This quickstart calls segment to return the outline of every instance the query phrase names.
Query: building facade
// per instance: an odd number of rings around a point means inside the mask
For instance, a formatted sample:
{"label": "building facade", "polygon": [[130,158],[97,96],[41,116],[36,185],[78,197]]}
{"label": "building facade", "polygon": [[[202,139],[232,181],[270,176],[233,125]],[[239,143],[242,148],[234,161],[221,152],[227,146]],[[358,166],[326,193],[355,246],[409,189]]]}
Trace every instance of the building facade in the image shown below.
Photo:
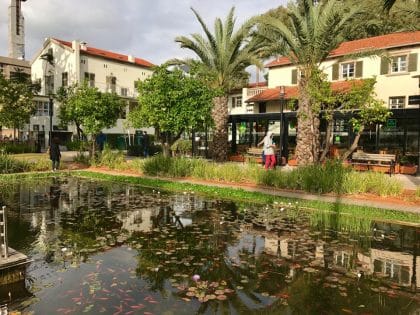
{"label": "building facade", "polygon": [[[114,127],[103,131],[107,135],[119,136],[123,135],[129,138],[134,134],[135,130],[124,125],[129,109],[136,105],[136,82],[148,78],[152,73],[153,64],[148,61],[129,55],[124,55],[92,47],[86,43],[75,40],[71,42],[52,38],[48,38],[44,43],[43,47],[36,55],[31,64],[32,74],[32,80],[41,82],[41,93],[37,99],[38,107],[36,115],[32,117],[26,131],[43,142],[43,146],[47,144],[51,125],[53,135],[64,141],[69,140],[75,130],[72,125],[63,130],[58,119],[59,104],[53,99],[57,89],[86,81],[89,86],[98,88],[102,92],[114,92],[127,102],[126,110],[121,115]],[[52,113],[50,111],[50,103],[54,103]]]}
{"label": "building facade", "polygon": [[[358,144],[367,152],[377,152],[383,150],[414,157],[419,156],[420,102],[420,68],[419,64],[420,48],[420,31],[396,33],[342,43],[338,48],[331,52],[328,58],[320,65],[320,69],[327,75],[333,90],[348,89],[351,85],[353,80],[376,78],[375,93],[393,113],[392,117],[385,123],[367,128]],[[285,145],[283,152],[286,159],[292,155],[296,140],[296,112],[290,111],[287,105],[289,100],[298,98],[298,90],[299,70],[297,65],[292,63],[287,57],[281,57],[267,64],[268,72],[268,83],[266,88],[260,87],[256,89],[243,89],[247,95],[243,98],[247,110],[240,113],[231,111],[230,119],[233,137],[237,141],[232,141],[232,149],[236,151],[245,147],[256,145],[263,136],[267,130],[273,131],[278,142],[280,137],[280,129],[284,130],[281,136]],[[348,147],[354,136],[349,123],[350,117],[336,112],[334,128],[334,145],[343,148]],[[283,122],[284,128],[280,128]]]}

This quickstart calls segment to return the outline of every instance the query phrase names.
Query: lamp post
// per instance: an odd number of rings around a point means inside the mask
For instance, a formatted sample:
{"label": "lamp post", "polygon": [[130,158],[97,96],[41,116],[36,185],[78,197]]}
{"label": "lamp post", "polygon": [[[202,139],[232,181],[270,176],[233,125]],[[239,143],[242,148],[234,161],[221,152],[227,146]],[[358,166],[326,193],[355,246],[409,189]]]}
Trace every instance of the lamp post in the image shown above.
{"label": "lamp post", "polygon": [[284,86],[280,86],[280,94],[279,92],[280,100],[280,131],[279,150],[279,154],[278,165],[282,166],[282,158],[283,136],[283,124],[284,126],[283,119],[283,112],[285,93],[285,88]]}
{"label": "lamp post", "polygon": [[49,96],[49,124],[50,122],[49,129],[49,146],[51,146],[52,142],[52,128],[53,122],[52,124],[53,114],[53,98],[51,93]]}

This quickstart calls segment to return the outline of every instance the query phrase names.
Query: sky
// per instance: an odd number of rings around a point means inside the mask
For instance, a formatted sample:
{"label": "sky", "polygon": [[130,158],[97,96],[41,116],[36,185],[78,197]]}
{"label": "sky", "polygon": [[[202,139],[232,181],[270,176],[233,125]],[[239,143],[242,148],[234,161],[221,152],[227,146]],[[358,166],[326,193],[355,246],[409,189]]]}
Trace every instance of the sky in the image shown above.
{"label": "sky", "polygon": [[[155,64],[160,64],[169,59],[191,57],[195,56],[187,50],[182,48],[174,41],[175,37],[182,35],[187,36],[193,33],[202,33],[200,25],[190,8],[193,7],[201,16],[210,29],[213,30],[214,20],[219,17],[223,20],[231,8],[234,7],[238,25],[252,16],[263,13],[273,8],[286,4],[288,0],[147,0],[28,0],[22,3],[22,8],[25,21],[25,52],[27,60],[31,60],[41,48],[45,38],[53,37],[69,41],[77,39],[86,42],[90,46],[137,57],[145,59]],[[11,0],[0,0],[0,56],[8,56],[8,8]]]}

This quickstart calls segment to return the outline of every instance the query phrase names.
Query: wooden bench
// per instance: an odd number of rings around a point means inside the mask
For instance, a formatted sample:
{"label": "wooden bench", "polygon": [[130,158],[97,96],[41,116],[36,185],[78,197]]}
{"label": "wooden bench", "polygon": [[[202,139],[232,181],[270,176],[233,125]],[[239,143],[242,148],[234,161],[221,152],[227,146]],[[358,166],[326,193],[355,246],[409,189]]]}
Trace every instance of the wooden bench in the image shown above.
{"label": "wooden bench", "polygon": [[384,166],[389,167],[389,172],[390,176],[395,172],[395,168],[396,154],[377,154],[362,152],[354,152],[352,155],[351,164],[354,165],[366,166],[367,170],[371,170],[373,166]]}
{"label": "wooden bench", "polygon": [[249,147],[244,155],[244,161],[251,162],[251,161],[258,162],[262,161],[257,159],[262,159],[262,156],[263,148],[257,147]]}

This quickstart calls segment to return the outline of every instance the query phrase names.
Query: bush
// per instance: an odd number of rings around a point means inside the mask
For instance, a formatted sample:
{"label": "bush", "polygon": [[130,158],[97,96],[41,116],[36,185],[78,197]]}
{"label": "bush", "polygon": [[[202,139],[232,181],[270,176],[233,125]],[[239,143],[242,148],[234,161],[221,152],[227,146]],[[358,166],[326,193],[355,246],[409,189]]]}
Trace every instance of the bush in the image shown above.
{"label": "bush", "polygon": [[14,154],[31,153],[35,153],[36,149],[35,145],[31,145],[26,143],[16,143],[10,142],[12,143],[4,143],[0,144],[0,151],[7,154]]}
{"label": "bush", "polygon": [[189,140],[178,139],[171,147],[171,151],[175,153],[177,153],[185,155],[192,152],[192,142],[193,141]]}
{"label": "bush", "polygon": [[99,154],[98,159],[98,163],[99,165],[104,166],[111,168],[122,168],[122,166],[125,162],[125,158],[123,152],[121,151],[115,152],[110,149],[108,145],[105,145],[104,150]]}
{"label": "bush", "polygon": [[89,143],[87,141],[75,140],[74,141],[70,141],[65,144],[65,145],[69,151],[88,151],[89,147]]}
{"label": "bush", "polygon": [[38,159],[35,162],[25,161],[13,158],[6,154],[0,154],[0,172],[4,174],[17,173],[33,171],[44,171],[49,169],[51,165],[50,166],[51,161],[46,158]]}

